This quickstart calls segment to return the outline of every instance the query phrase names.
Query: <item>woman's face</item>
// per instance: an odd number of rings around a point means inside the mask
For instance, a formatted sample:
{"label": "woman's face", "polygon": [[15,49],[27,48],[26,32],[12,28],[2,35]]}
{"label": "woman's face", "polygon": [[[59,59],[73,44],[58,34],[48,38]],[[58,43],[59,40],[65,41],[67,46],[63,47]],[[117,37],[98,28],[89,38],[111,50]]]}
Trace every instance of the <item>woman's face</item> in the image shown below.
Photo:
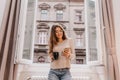
{"label": "woman's face", "polygon": [[60,27],[56,27],[55,32],[56,36],[58,39],[62,39],[63,35],[63,31]]}

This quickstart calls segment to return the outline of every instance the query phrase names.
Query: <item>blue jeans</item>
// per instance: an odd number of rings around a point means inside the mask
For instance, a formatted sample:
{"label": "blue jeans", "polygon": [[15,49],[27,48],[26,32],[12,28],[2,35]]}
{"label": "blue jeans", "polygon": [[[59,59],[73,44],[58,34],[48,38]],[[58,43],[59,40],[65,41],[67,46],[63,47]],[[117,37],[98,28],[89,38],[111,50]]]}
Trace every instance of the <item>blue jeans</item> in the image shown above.
{"label": "blue jeans", "polygon": [[60,69],[62,70],[56,69],[50,69],[48,76],[48,80],[72,80],[71,75],[69,69]]}

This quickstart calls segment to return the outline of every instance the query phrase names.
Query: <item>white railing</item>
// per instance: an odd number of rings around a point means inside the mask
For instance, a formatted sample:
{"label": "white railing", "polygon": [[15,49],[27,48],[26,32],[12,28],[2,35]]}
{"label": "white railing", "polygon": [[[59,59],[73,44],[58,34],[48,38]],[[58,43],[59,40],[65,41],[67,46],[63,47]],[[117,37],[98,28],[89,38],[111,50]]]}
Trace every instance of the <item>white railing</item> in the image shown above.
{"label": "white railing", "polygon": [[[72,64],[71,67],[70,71],[72,76],[72,80],[105,80],[105,78],[104,67],[100,66],[101,67],[90,66],[84,65],[80,65]],[[40,65],[33,64],[31,65],[28,66],[28,65],[23,68],[23,70],[18,74],[20,74],[19,79],[16,80],[47,80],[49,71],[50,69],[48,64],[44,64]]]}
{"label": "white railing", "polygon": [[[47,77],[48,76],[31,76],[31,77],[26,80],[48,80]],[[90,80],[90,77],[86,76],[82,77],[81,75],[81,77],[77,76],[73,76],[72,79],[73,80]]]}

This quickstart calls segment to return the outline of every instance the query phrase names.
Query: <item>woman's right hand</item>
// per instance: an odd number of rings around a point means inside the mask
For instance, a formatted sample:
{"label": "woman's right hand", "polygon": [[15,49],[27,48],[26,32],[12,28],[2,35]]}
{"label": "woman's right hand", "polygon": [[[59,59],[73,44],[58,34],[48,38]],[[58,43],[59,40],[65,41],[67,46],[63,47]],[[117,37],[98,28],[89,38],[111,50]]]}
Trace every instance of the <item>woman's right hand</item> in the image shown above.
{"label": "woman's right hand", "polygon": [[54,59],[54,58],[52,53],[49,54],[51,61],[55,60]]}

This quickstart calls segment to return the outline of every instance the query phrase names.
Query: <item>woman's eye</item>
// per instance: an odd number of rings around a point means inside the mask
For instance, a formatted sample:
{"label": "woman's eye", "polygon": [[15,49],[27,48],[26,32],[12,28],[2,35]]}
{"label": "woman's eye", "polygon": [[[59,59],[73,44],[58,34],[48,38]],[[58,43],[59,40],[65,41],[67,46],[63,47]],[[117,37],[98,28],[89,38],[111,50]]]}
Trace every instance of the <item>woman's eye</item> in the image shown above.
{"label": "woman's eye", "polygon": [[54,33],[64,32],[62,30],[61,31],[57,31]]}

